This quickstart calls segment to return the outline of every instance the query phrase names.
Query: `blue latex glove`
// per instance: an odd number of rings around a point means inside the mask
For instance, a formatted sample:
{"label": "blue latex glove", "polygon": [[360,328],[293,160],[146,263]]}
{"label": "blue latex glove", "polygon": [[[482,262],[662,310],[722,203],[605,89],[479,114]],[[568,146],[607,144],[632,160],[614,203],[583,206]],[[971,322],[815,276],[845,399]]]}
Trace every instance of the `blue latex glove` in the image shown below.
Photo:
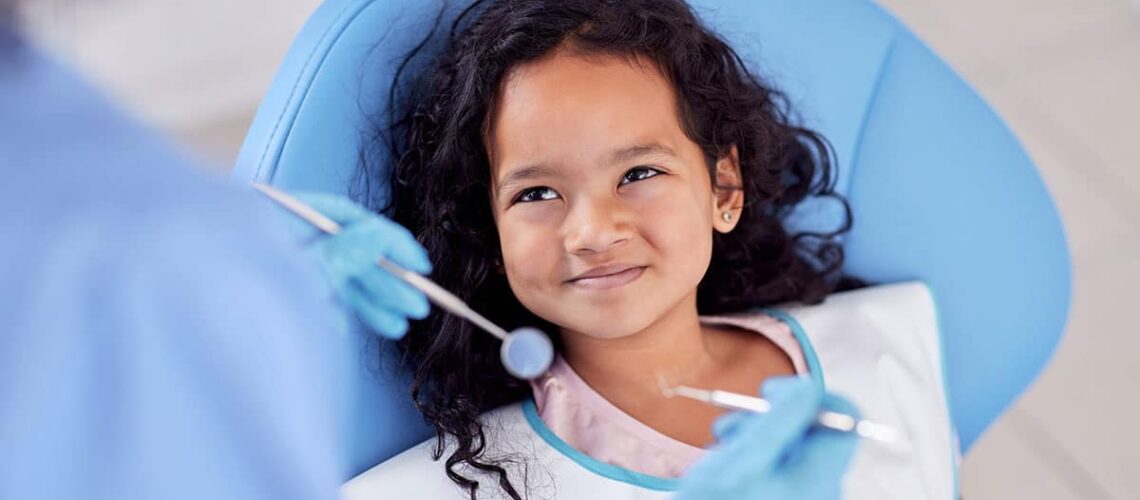
{"label": "blue latex glove", "polygon": [[[406,269],[425,275],[431,273],[431,265],[426,252],[406,228],[357,204],[346,197],[324,193],[293,193],[295,197],[341,225],[342,231],[335,235],[319,234],[314,245],[316,258],[339,299],[365,324],[384,337],[394,339],[402,338],[408,327],[408,318],[421,319],[427,316],[431,308],[424,294],[376,265],[377,261],[383,257]],[[300,219],[293,217],[304,229],[297,229],[317,236],[317,230]]]}
{"label": "blue latex glove", "polygon": [[813,426],[819,412],[825,409],[858,416],[857,409],[849,402],[837,396],[823,392],[810,381],[791,377],[770,378],[763,386],[762,395],[772,403],[772,410],[765,414],[733,413],[717,419],[713,430],[719,442],[706,457],[689,469],[682,479],[677,500],[733,499],[740,500],[807,500],[836,499],[840,497],[842,479],[854,452],[857,440],[853,433],[843,433]]}

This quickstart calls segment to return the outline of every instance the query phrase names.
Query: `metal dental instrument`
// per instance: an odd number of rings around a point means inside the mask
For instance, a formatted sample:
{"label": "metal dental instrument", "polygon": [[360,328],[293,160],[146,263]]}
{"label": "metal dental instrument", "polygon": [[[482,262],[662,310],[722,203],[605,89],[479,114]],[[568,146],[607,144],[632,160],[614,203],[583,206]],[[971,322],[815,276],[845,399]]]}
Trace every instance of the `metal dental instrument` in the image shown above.
{"label": "metal dental instrument", "polygon": [[[513,376],[527,380],[535,378],[547,371],[553,360],[553,346],[548,336],[536,328],[524,327],[508,332],[476,312],[460,299],[425,277],[381,257],[376,263],[382,268],[422,292],[436,305],[473,323],[502,341],[500,352],[504,368]],[[338,234],[341,230],[341,225],[287,193],[262,183],[254,183],[253,187],[266,196],[327,234]]]}
{"label": "metal dental instrument", "polygon": [[[825,410],[820,412],[815,425],[842,432],[854,432],[859,436],[884,444],[893,451],[899,453],[910,453],[910,444],[899,430],[890,426],[866,420],[858,420],[849,415]],[[766,399],[720,390],[708,390],[679,385],[670,387],[661,373],[657,373],[656,377],[663,395],[668,398],[678,396],[693,399],[715,406],[728,409],[746,411],[756,413],[767,413],[771,408],[771,404]]]}

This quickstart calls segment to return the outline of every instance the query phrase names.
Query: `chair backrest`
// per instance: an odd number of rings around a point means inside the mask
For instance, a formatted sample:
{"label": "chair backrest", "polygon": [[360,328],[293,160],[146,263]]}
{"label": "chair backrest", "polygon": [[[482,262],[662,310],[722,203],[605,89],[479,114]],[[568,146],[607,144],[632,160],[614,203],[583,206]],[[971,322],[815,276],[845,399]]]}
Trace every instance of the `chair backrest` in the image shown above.
{"label": "chair backrest", "polygon": [[[705,21],[732,44],[759,73],[789,95],[806,125],[822,132],[834,146],[840,170],[838,187],[852,203],[855,225],[845,239],[846,273],[877,283],[919,279],[931,286],[939,306],[950,407],[963,450],[1028,386],[1051,356],[1065,325],[1070,297],[1070,263],[1065,239],[1055,207],[1036,170],[1013,135],[979,96],[899,22],[872,3],[860,0],[694,0],[690,2]],[[437,0],[330,0],[318,9],[296,40],[255,119],[234,171],[235,182],[265,181],[285,188],[345,193],[355,173],[371,116],[383,115],[396,63],[428,32],[442,4]],[[355,472],[376,463],[428,435],[409,403],[401,375],[378,378],[362,367],[351,454]],[[787,222],[797,228],[834,225],[837,206],[806,202]],[[457,11],[449,6],[442,27]]]}

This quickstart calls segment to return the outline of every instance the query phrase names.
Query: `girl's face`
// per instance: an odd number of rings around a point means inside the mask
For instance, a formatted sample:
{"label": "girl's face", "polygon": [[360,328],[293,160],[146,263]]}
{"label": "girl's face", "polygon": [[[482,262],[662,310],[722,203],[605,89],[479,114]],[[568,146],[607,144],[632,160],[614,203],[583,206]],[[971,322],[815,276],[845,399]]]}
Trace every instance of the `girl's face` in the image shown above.
{"label": "girl's face", "polygon": [[[568,331],[603,339],[619,338],[641,332],[671,312],[689,305],[695,315],[695,293],[711,259],[713,229],[727,233],[737,221],[744,195],[738,190],[714,192],[702,150],[682,132],[673,87],[652,63],[607,56],[586,58],[558,49],[548,57],[515,67],[504,80],[485,140],[492,168],[491,202],[499,234],[505,272],[513,293],[528,310]],[[718,184],[740,185],[735,150],[717,163]],[[723,211],[731,211],[731,221],[724,221]]]}

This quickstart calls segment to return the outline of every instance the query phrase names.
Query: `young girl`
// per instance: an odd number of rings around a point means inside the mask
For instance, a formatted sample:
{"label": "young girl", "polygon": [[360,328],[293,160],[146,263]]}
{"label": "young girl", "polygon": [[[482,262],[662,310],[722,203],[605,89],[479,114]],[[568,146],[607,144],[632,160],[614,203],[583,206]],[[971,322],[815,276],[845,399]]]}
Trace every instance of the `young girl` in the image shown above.
{"label": "young girl", "polygon": [[848,394],[866,416],[902,428],[917,451],[900,457],[863,446],[845,484],[846,494],[865,498],[947,497],[953,493],[949,423],[942,390],[932,301],[921,286],[885,287],[835,295],[825,305],[799,306],[790,311],[757,309],[784,303],[816,304],[847,284],[838,277],[843,250],[835,238],[849,228],[849,221],[829,234],[789,234],[781,221],[797,203],[812,195],[837,198],[826,140],[792,122],[784,97],[747,70],[737,53],[707,29],[681,0],[493,0],[467,8],[455,25],[446,50],[400,104],[407,113],[393,128],[392,217],[417,235],[432,259],[432,278],[503,327],[541,326],[554,338],[560,355],[547,375],[528,383],[510,377],[499,364],[498,341],[438,309],[414,324],[401,345],[415,372],[412,396],[437,437],[365,473],[345,487],[349,497],[384,497],[405,490],[418,496],[651,496],[673,488],[673,482],[713,444],[712,423],[723,411],[691,400],[663,397],[657,373],[672,383],[752,394],[770,377],[800,375]]}

